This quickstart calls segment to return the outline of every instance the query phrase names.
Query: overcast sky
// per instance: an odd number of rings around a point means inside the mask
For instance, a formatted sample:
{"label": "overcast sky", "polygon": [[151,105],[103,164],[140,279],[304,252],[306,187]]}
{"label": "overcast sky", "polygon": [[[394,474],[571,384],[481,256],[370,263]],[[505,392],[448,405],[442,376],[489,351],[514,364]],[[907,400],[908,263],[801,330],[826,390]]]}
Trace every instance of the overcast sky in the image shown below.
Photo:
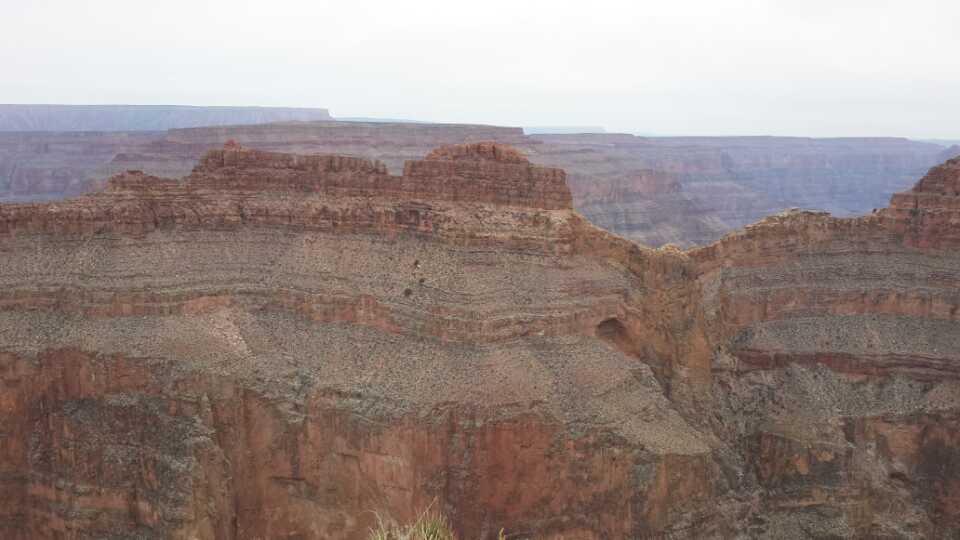
{"label": "overcast sky", "polygon": [[0,0],[0,103],[261,105],[328,107],[335,116],[368,116],[532,126],[599,125],[611,130],[659,134],[764,134],[826,136],[881,135],[960,139],[960,0],[851,0],[739,1],[727,0],[591,1],[321,0]]}

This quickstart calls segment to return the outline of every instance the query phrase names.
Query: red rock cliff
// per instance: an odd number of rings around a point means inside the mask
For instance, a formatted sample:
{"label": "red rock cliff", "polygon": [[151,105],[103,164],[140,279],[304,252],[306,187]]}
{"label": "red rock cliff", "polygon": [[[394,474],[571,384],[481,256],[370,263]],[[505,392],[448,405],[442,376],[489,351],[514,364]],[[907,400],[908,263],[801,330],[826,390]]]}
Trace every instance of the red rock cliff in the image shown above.
{"label": "red rock cliff", "polygon": [[960,523],[956,514],[959,447],[955,435],[960,419],[960,260],[956,255],[960,242],[956,186],[960,178],[956,160],[935,168],[910,191],[893,195],[890,207],[863,218],[839,219],[822,213],[792,212],[768,218],[711,246],[691,252],[699,267],[704,309],[713,342],[719,345],[714,355],[715,393],[718,405],[718,432],[752,461],[758,495],[767,509],[766,524],[794,535],[887,538],[944,538],[956,534]]}
{"label": "red rock cliff", "polygon": [[405,520],[431,504],[446,513],[463,536],[493,538],[497,531],[548,538],[949,537],[958,533],[958,310],[960,282],[950,162],[884,211],[854,220],[800,212],[774,216],[703,249],[647,249],[597,229],[573,211],[562,171],[532,166],[520,152],[494,143],[440,148],[393,176],[377,161],[335,156],[295,156],[230,146],[208,153],[182,181],[129,173],[112,178],[103,192],[60,203],[0,206],[0,296],[0,513],[3,538],[364,538],[376,515]]}
{"label": "red rock cliff", "polygon": [[[73,534],[192,538],[364,538],[376,514],[406,520],[432,503],[448,514],[460,532],[487,537],[500,529],[591,538],[728,527],[715,517],[710,498],[724,490],[708,438],[680,414],[706,391],[709,375],[702,332],[657,321],[662,314],[689,314],[694,287],[681,279],[685,261],[678,253],[644,250],[594,228],[572,211],[563,172],[533,166],[516,151],[495,144],[438,149],[424,160],[408,163],[404,177],[390,176],[377,162],[333,156],[292,156],[231,146],[207,154],[189,177],[175,182],[132,172],[112,179],[104,192],[62,203],[0,206],[0,246],[18,255],[0,260],[0,371],[8,391],[2,401],[3,538],[39,538]],[[678,475],[678,470],[699,471],[696,478]]]}
{"label": "red rock cliff", "polygon": [[[132,168],[156,175],[177,177],[188,174],[200,156],[232,139],[251,147],[285,153],[350,155],[383,162],[394,175],[400,173],[406,161],[420,158],[437,146],[492,140],[519,148],[536,163],[566,170],[577,209],[592,223],[645,245],[656,246],[671,243],[686,247],[711,243],[731,231],[789,207],[823,209],[844,216],[863,214],[885,204],[890,195],[907,187],[928,167],[956,154],[940,145],[892,138],[854,139],[816,139],[781,137],[638,137],[626,134],[524,135],[523,129],[477,125],[313,121],[171,129],[165,132],[60,133],[56,132],[0,133],[0,200],[50,200],[97,189],[101,178]],[[652,189],[641,180],[660,178],[676,183],[676,189]],[[235,110],[232,124],[246,124],[251,117]],[[217,124],[222,117],[213,115],[209,124]]]}

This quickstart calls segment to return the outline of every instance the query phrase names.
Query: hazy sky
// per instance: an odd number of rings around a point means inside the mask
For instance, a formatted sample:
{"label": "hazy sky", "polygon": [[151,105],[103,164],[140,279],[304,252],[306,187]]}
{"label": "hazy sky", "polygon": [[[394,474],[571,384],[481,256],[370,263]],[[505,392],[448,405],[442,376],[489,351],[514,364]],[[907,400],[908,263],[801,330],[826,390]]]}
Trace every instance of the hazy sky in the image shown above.
{"label": "hazy sky", "polygon": [[737,1],[725,0],[591,1],[321,0],[0,0],[0,103],[92,103],[312,106],[328,107],[335,116],[372,116],[511,125],[599,125],[611,130],[664,134],[890,135],[960,139],[960,0],[829,0]]}

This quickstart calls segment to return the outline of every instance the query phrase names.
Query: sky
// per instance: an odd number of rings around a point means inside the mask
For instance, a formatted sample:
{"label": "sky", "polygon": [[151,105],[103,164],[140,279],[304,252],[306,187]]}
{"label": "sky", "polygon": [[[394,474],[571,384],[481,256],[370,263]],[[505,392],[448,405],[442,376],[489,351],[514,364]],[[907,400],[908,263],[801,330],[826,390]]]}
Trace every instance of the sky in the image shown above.
{"label": "sky", "polygon": [[727,0],[591,1],[323,0],[0,0],[0,103],[243,105],[325,107],[338,117],[362,116],[522,126],[600,125],[611,131],[674,135],[898,136],[960,140],[960,1],[954,0]]}

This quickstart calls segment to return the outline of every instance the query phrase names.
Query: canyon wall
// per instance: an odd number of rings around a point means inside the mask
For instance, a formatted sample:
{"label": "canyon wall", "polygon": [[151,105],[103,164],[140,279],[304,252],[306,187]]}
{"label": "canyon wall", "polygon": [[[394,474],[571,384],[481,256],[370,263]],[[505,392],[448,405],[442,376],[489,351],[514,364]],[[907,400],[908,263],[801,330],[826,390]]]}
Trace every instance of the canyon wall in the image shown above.
{"label": "canyon wall", "polygon": [[[492,538],[499,531],[540,538],[946,538],[960,533],[959,340],[960,160],[948,162],[876,214],[850,220],[806,211],[773,216],[702,249],[645,248],[596,228],[573,210],[574,195],[562,170],[534,166],[517,150],[490,142],[441,147],[392,175],[386,163],[347,156],[296,155],[248,149],[234,142],[207,152],[186,178],[173,180],[127,171],[108,180],[102,191],[63,202],[0,205],[0,466],[0,536],[7,538],[363,538],[377,518],[408,520],[429,505],[446,513],[464,538]],[[638,175],[631,189],[660,192],[676,190],[672,176]]]}
{"label": "canyon wall", "polygon": [[464,125],[332,122],[297,122],[168,130],[163,132],[89,133],[0,133],[0,200],[60,198],[97,189],[99,180],[129,169],[141,170],[155,175],[178,177],[188,174],[201,156],[231,140],[249,146],[265,150],[307,154],[312,153],[350,155],[383,161],[394,174],[402,171],[405,162],[422,156],[437,146],[491,140],[512,144],[524,142],[522,129]]}
{"label": "canyon wall", "polygon": [[208,153],[185,180],[167,180],[131,172],[110,179],[104,191],[65,202],[0,206],[0,249],[11,256],[0,257],[0,371],[3,377],[0,507],[3,538],[364,538],[377,517],[406,520],[433,503],[470,537],[494,535],[498,530],[593,538],[724,527],[710,498],[725,489],[712,458],[712,438],[698,431],[678,412],[708,394],[706,344],[699,328],[665,323],[663,313],[689,314],[696,286],[684,278],[685,261],[678,252],[645,250],[593,227],[575,213],[563,171],[533,166],[514,149],[490,144],[439,148],[395,177],[379,162],[347,157],[276,154],[231,145]]}
{"label": "canyon wall", "polygon": [[894,195],[889,207],[862,218],[840,219],[821,213],[796,211],[770,217],[707,247],[690,252],[698,267],[705,321],[717,346],[714,355],[715,432],[751,460],[757,496],[768,511],[759,520],[769,528],[780,528],[788,537],[949,538],[958,534],[957,498],[960,494],[960,449],[957,438],[960,416],[960,257],[960,158],[935,168],[910,191]]}
{"label": "canyon wall", "polygon": [[111,174],[110,162],[119,154],[134,149],[160,136],[162,132],[42,132],[6,133],[0,131],[0,201],[35,200],[53,200],[81,194],[96,189],[98,182]]}
{"label": "canyon wall", "polygon": [[[570,173],[573,185],[610,182],[621,183],[626,171],[655,171],[676,176],[684,201],[678,205],[676,192],[645,198],[634,192],[634,199],[644,200],[647,204],[634,206],[627,195],[617,203],[596,203],[587,197],[578,205],[593,222],[619,220],[622,225],[609,230],[642,242],[666,222],[680,232],[675,239],[665,238],[649,243],[656,246],[665,241],[687,246],[712,242],[728,232],[756,221],[767,215],[795,207],[827,211],[839,216],[859,215],[884,206],[892,194],[908,187],[931,166],[960,154],[940,145],[893,138],[865,138],[819,139],[788,137],[638,137],[620,134],[586,134],[582,135],[539,135],[532,137],[541,143],[536,160],[564,168]],[[677,217],[648,218],[648,205],[669,208]],[[589,181],[577,177],[583,173]]]}
{"label": "canyon wall", "polygon": [[391,172],[399,173],[407,160],[417,159],[437,146],[490,140],[515,146],[536,162],[567,170],[576,208],[591,222],[645,245],[656,246],[671,243],[684,247],[708,244],[730,231],[787,208],[797,207],[824,210],[843,216],[867,213],[884,205],[891,194],[906,188],[930,166],[960,154],[960,149],[902,139],[817,139],[774,137],[741,137],[649,138],[623,134],[525,135],[521,129],[473,125],[318,121],[168,130],[145,141],[138,135],[119,145],[114,134],[105,134],[103,145],[95,145],[95,134],[85,141],[91,152],[81,155],[55,144],[43,153],[36,150],[44,134],[35,133],[22,141],[12,134],[0,148],[0,200],[53,198],[98,188],[95,180],[129,169],[140,169],[151,174],[175,177],[186,175],[205,152],[232,140],[251,147],[280,152],[341,154],[383,161]]}

